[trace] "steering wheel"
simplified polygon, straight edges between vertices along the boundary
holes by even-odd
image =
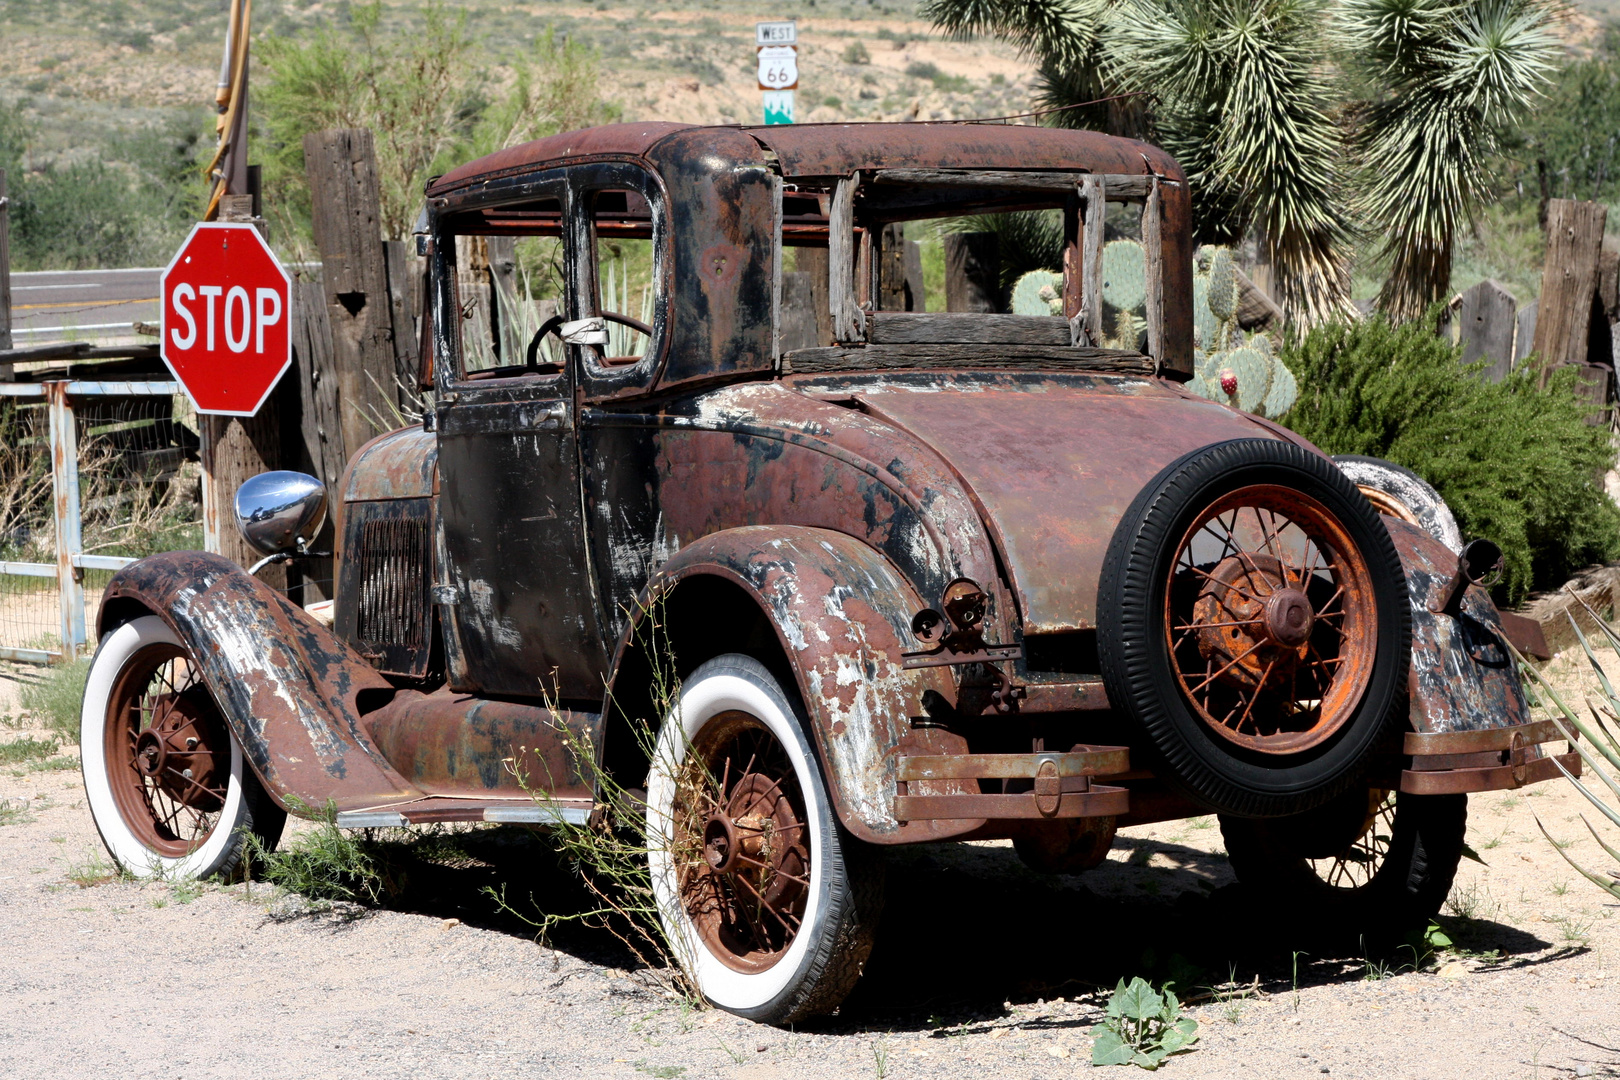
[[[561,315],[554,315],[546,320],[531,339],[525,354],[525,369],[539,370],[538,353],[540,342],[546,335],[556,333],[567,320]],[[611,311],[597,312],[597,317],[623,325],[644,335],[650,339],[653,332],[651,326],[634,318]]]

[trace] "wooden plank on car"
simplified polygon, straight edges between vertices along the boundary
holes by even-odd
[[[868,317],[868,341],[873,344],[1002,344],[1068,346],[1070,342],[1068,322],[1057,316],[974,313],[877,312]]]
[[[1136,352],[1088,347],[987,344],[949,344],[941,345],[879,345],[806,349],[783,355],[782,374],[802,374],[837,371],[949,368],[980,368],[998,370],[1056,371],[1082,371],[1150,375],[1154,369],[1153,359]]]

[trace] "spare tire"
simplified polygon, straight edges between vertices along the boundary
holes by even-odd
[[[1223,442],[1191,452],[1166,467],[1138,494],[1114,533],[1099,584],[1099,660],[1111,704],[1137,722],[1156,771],[1179,791],[1225,815],[1263,817],[1300,813],[1321,805],[1362,779],[1369,757],[1404,721],[1410,649],[1410,613],[1403,569],[1386,529],[1366,499],[1331,461],[1290,443],[1265,438]]]

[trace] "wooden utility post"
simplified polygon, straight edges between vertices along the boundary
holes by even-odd
[[[1533,351],[1541,358],[1543,383],[1552,369],[1563,364],[1586,364],[1593,302],[1599,283],[1599,264],[1606,219],[1606,207],[1594,202],[1554,199],[1548,203],[1547,247],[1535,325]]]
[[[13,345],[11,329],[11,296],[9,254],[9,212],[10,206],[6,172],[0,168],[0,349],[11,349]],[[0,381],[11,381],[14,376],[14,367],[9,361],[0,362]]]
[[[314,237],[323,260],[322,279],[331,334],[340,415],[341,451],[344,461],[375,435],[396,426],[398,368],[393,337],[387,269],[380,228],[380,199],[372,133],[365,129],[338,129],[311,133],[304,138],[306,168],[312,195]]]

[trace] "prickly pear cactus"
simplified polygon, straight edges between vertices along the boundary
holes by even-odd
[[[1195,373],[1187,388],[1207,398],[1270,418],[1278,418],[1292,407],[1298,395],[1298,382],[1276,354],[1264,333],[1247,336],[1236,324],[1237,296],[1236,268],[1228,249],[1207,247],[1200,251],[1195,262],[1194,295]]]
[[[1061,273],[1043,270],[1029,271],[1018,278],[1014,285],[1011,301],[1012,313],[1022,315],[1062,315],[1063,278]]]
[[[1119,311],[1130,312],[1144,305],[1147,293],[1145,254],[1139,241],[1120,239],[1104,244],[1102,256],[1102,290],[1105,303]]]

